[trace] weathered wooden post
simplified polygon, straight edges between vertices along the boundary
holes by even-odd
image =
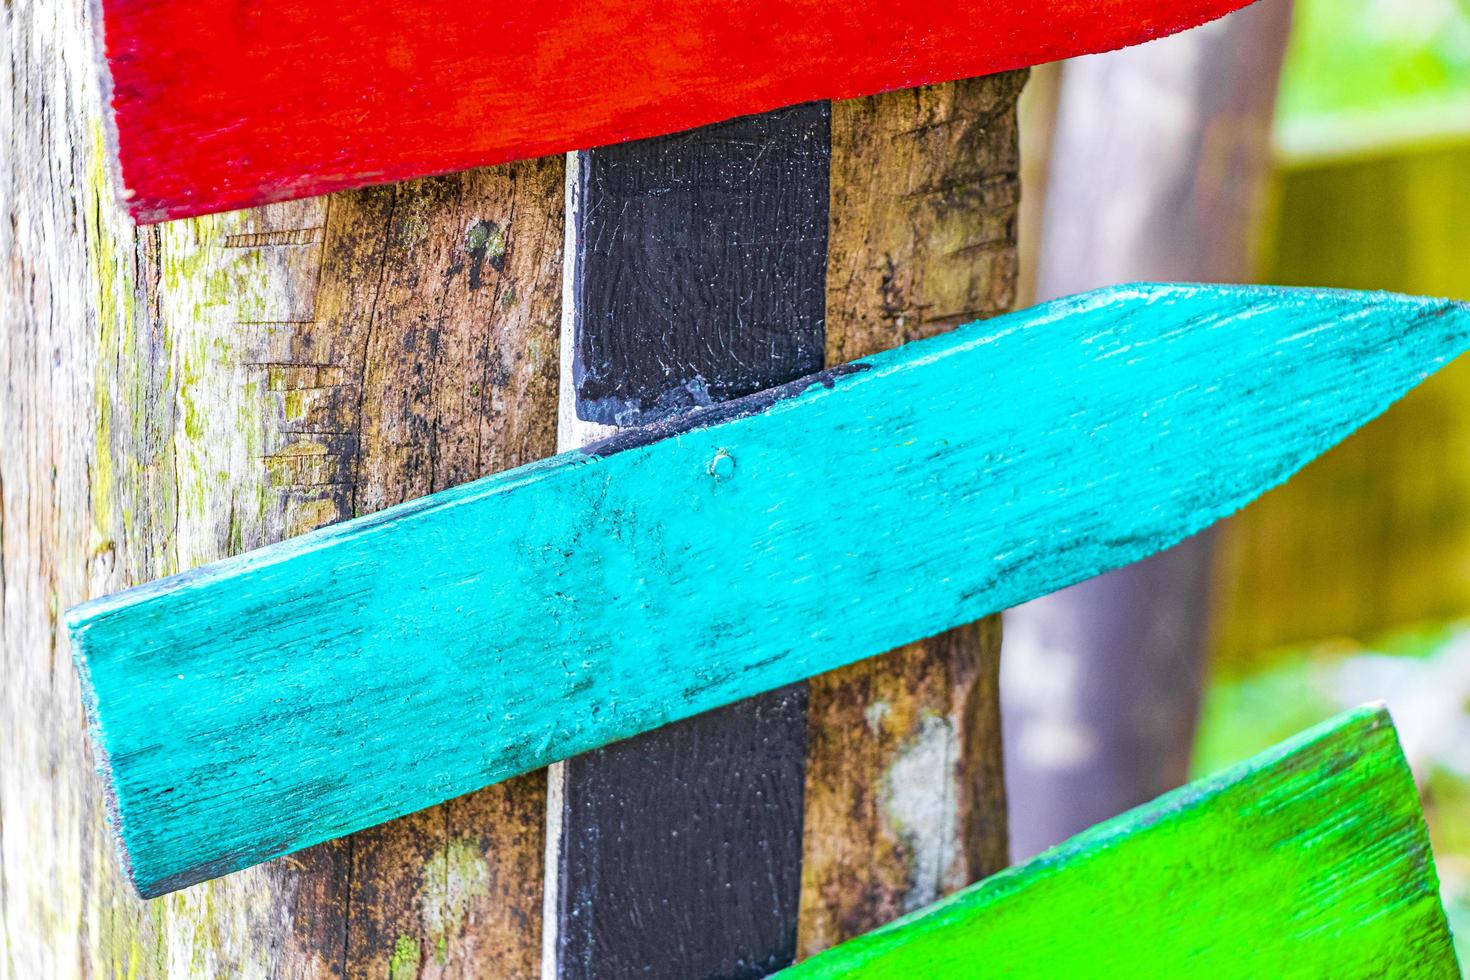
[[[1023,77],[1004,76],[826,106],[812,105],[656,141],[583,154],[572,182],[571,334],[563,336],[564,438],[574,444],[606,434],[606,423],[649,422],[684,407],[772,386],[838,362],[1007,308],[1014,285],[1015,102]],[[804,684],[589,754],[558,767],[548,881],[555,875],[555,942],[547,945],[558,976],[582,976],[657,961],[668,975],[761,975],[801,952],[809,954],[919,906],[1004,864],[1004,798],[998,763],[994,625],[974,626],[813,682],[811,722]],[[947,782],[954,788],[930,803],[927,788]],[[828,256],[829,158],[832,242]]]
[[[91,12],[83,5],[7,7],[5,33],[14,126],[7,184],[5,340],[5,646],[7,715],[18,734],[4,740],[5,953],[17,975],[238,973],[247,976],[527,976],[540,972],[545,777],[533,774],[328,845],[143,904],[119,880],[81,733],[78,694],[56,641],[56,613],[66,605],[554,452],[563,238],[563,162],[561,157],[134,230],[115,210],[90,59]],[[1003,864],[1004,826],[996,733],[994,627],[978,627],[815,682],[805,780],[800,949],[812,953]],[[834,105],[825,349],[842,360],[1008,307],[1011,299],[1015,165],[1013,103],[1021,78],[1004,76]],[[953,782],[947,806],[931,812],[902,799],[903,779]]]

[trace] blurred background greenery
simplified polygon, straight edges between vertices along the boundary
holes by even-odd
[[[1423,795],[1445,901],[1463,961],[1470,962],[1470,358],[1442,371],[1379,419],[1216,530],[1148,561],[1007,612],[1002,677],[1013,858],[1022,858],[1185,780],[1238,761],[1349,706],[1379,699],[1389,704]],[[1261,0],[1215,24],[1133,49],[1036,68],[1022,104],[1021,304],[1114,282],[1142,279],[1199,279],[1394,291],[1470,300],[1470,0]]]
[[[1193,767],[1197,773],[1217,769],[1355,703],[1385,699],[1393,712],[1425,801],[1446,903],[1463,961],[1470,960],[1470,361],[1461,360],[1436,376],[1385,415],[1226,524],[1219,537],[1208,674]],[[1297,0],[1274,125],[1275,158],[1261,252],[1260,282],[1389,290],[1470,300],[1470,3],[1465,0]]]

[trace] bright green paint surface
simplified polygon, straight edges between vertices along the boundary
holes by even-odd
[[[1444,918],[1415,788],[1386,712],[1364,707],[1301,734],[1236,767],[1161,797],[904,920],[859,938],[780,974],[784,978],[859,977],[905,978],[940,977],[1457,977],[1458,973]]]
[[[1207,691],[1196,743],[1194,769],[1206,773],[1258,751],[1283,736],[1326,718],[1366,697],[1381,697],[1394,712],[1418,782],[1441,881],[1441,895],[1461,959],[1470,958],[1470,712],[1465,705],[1470,693],[1470,624],[1460,623],[1399,631],[1365,646],[1343,638],[1274,651],[1261,658],[1268,666],[1237,676],[1218,677]]]
[[[1247,287],[1133,286],[1072,297],[888,352],[774,400],[764,395],[696,416],[708,425],[635,434],[623,449],[563,455],[70,610],[67,620],[135,882],[154,895],[363,828],[574,754],[920,639],[1156,552],[1237,509],[1331,446],[1470,344],[1470,313],[1461,305],[1398,296]],[[709,472],[721,451],[736,461],[729,479]]]

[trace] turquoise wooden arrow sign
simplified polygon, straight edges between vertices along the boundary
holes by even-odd
[[[1338,717],[1225,772],[1171,792],[941,902],[778,974],[784,980],[938,977],[1386,977],[1460,977],[1416,789],[1386,710],[1368,706]]]
[[[916,640],[1154,553],[1237,509],[1341,439],[1470,344],[1470,307],[1449,302],[1380,294],[1237,287],[1139,285],[1094,292],[970,326],[767,391],[71,609],[67,615],[100,765],[130,873],[141,894],[155,895],[375,824],[542,765]]]

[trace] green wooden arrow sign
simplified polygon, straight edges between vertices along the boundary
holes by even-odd
[[[1163,976],[1349,978],[1387,977],[1459,978],[1458,970],[1415,786],[1386,710],[1368,706],[1331,720],[1216,776],[1201,780],[1084,832],[1059,846],[912,915],[778,974],[784,980],[937,977],[1159,977]]]

